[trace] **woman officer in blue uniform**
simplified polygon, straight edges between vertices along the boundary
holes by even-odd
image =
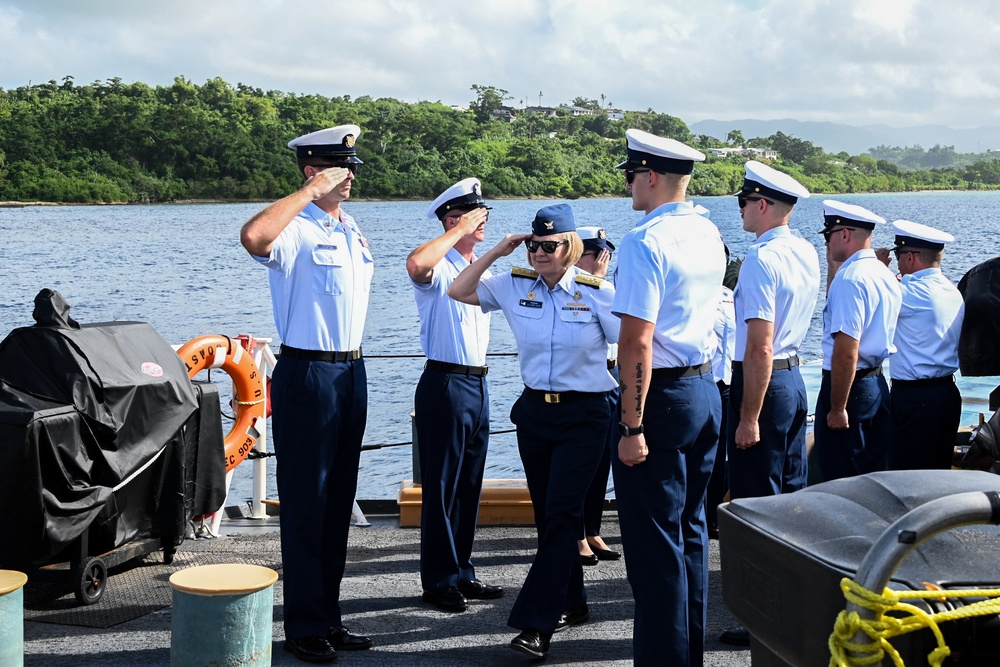
[[[612,284],[574,267],[583,250],[570,205],[559,204],[539,209],[532,224],[532,234],[510,235],[459,274],[448,291],[451,298],[482,307],[484,311],[502,310],[515,335],[524,390],[512,408],[511,420],[517,428],[518,446],[533,506],[538,537],[538,551],[508,620],[509,626],[522,630],[509,646],[534,657],[546,656],[552,633],[589,619],[578,545],[584,499],[601,457],[611,409],[608,394],[617,385],[607,368],[607,345],[618,341],[619,319],[610,312],[615,292]],[[514,267],[511,272],[483,279],[483,273],[495,261],[511,252],[525,241],[532,270]]]

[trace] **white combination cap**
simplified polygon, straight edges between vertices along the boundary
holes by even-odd
[[[904,220],[897,220],[892,223],[895,234],[895,246],[892,250],[908,249],[923,249],[942,250],[946,244],[955,241],[954,237],[950,234],[921,223]]]
[[[359,126],[347,124],[325,129],[310,133],[296,138],[288,143],[288,148],[295,150],[297,157],[323,157],[335,161],[340,161],[356,164],[362,164],[361,160],[356,157],[355,143],[361,132]]]
[[[474,177],[464,179],[452,185],[438,196],[430,206],[426,214],[428,218],[443,220],[448,212],[456,209],[469,210],[476,208],[492,209],[486,205],[482,193],[481,181]]]
[[[704,154],[676,140],[662,137],[637,129],[628,129],[626,133],[627,145],[627,160],[617,165],[617,169],[648,169],[663,173],[692,174],[694,162],[705,161]]]
[[[809,198],[810,194],[807,189],[791,176],[775,169],[758,161],[750,160],[744,164],[745,174],[743,186],[735,195],[743,197],[757,195],[763,198],[770,198],[793,205],[801,198]]]
[[[824,216],[824,228],[820,234],[835,226],[851,227],[872,230],[878,225],[885,224],[887,220],[863,207],[834,200],[823,200]]]

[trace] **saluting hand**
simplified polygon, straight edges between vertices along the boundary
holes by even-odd
[[[648,449],[645,442],[644,434],[640,434],[633,436],[623,436],[620,440],[618,446],[618,457],[624,464],[630,467],[645,461],[648,454]]]
[[[506,256],[510,254],[526,240],[531,238],[532,234],[508,234],[492,249],[500,256]]]
[[[883,263],[887,267],[889,267],[891,259],[890,256],[890,249],[883,247],[881,247],[874,250],[877,259]]]
[[[610,251],[606,249],[602,249],[595,257],[594,269],[592,274],[596,277],[603,278],[607,275],[608,267],[610,261],[611,255]]]
[[[348,178],[349,170],[343,167],[331,167],[318,172],[308,179],[304,184],[302,189],[308,191],[314,201],[320,199],[328,194]]]
[[[488,215],[488,211],[483,208],[477,208],[463,214],[455,223],[454,228],[459,230],[463,237],[474,233],[487,221]]]

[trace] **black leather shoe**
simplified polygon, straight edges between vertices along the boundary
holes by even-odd
[[[326,663],[336,661],[337,653],[325,637],[317,636],[297,639],[286,639],[284,643],[284,649],[292,653],[301,661],[317,663]]]
[[[595,553],[588,555],[581,554],[580,558],[582,565],[587,566],[593,566],[597,565],[599,561],[599,557]]]
[[[569,609],[563,612],[557,622],[554,632],[558,633],[567,629],[573,626],[587,622],[590,618],[588,606],[585,602],[584,604]]]
[[[535,658],[544,658],[548,651],[550,644],[550,637],[545,636],[537,630],[528,628],[523,631],[510,642],[510,648],[517,651],[527,654]]]
[[[440,610],[452,613],[464,612],[467,608],[467,600],[463,594],[455,587],[451,587],[440,591],[424,590],[422,596],[422,600],[431,604]]]
[[[742,626],[738,626],[738,627],[724,631],[719,638],[721,642],[732,645],[745,646],[750,646],[751,642],[750,638],[750,634],[748,630]]]
[[[504,589],[498,585],[491,585],[485,584],[477,578],[469,581],[459,582],[458,591],[468,599],[495,599],[504,596]]]
[[[620,552],[608,549],[604,549],[591,545],[591,549],[599,560],[611,561],[620,559],[622,555]]]
[[[327,641],[337,650],[342,650],[346,651],[355,650],[365,650],[373,647],[373,641],[371,637],[357,634],[351,632],[344,625],[338,628],[332,627],[328,630]]]

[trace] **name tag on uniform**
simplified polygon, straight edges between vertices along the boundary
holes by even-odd
[[[523,307],[534,308],[543,308],[543,303],[539,301],[523,299],[519,299],[519,305]]]

